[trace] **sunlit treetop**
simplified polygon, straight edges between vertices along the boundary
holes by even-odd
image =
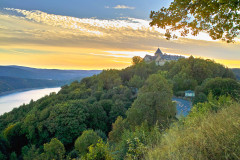
[[[172,38],[177,38],[177,36],[171,32],[179,29],[181,32],[181,36],[186,36],[189,34],[196,36],[198,35],[200,31],[207,31],[209,35],[214,40],[220,39],[229,43],[234,42],[234,38],[239,34],[240,24],[240,15],[239,17],[240,9],[240,0],[174,0],[168,8],[163,7],[158,11],[151,11],[150,17],[152,20],[150,23],[151,26],[157,25],[160,28],[167,30],[166,31],[165,35],[168,40]]]

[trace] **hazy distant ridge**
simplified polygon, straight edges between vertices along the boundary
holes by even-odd
[[[88,77],[101,72],[102,71],[96,70],[69,70],[47,69],[39,69],[27,67],[19,66],[0,66],[0,95],[5,93],[11,91],[22,89],[36,88],[61,86],[65,84],[69,83],[75,80],[80,80],[83,78]]]
[[[69,80],[73,79],[86,77],[91,76],[95,74],[97,74],[101,72],[100,70],[67,70],[49,69],[40,69],[27,67],[19,66],[0,66],[0,76],[5,76],[9,77],[22,78],[39,79],[43,79],[62,80]]]

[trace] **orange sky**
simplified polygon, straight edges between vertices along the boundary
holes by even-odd
[[[212,41],[206,33],[202,33],[197,37],[190,36],[185,38],[180,38],[168,41],[163,37],[164,30],[149,27],[149,21],[141,19],[129,18],[103,20],[91,18],[85,19],[50,14],[39,11],[31,11],[11,9],[4,9],[8,12],[0,12],[0,65],[19,65],[42,68],[77,69],[105,69],[114,68],[119,69],[131,65],[131,57],[138,55],[143,57],[146,54],[153,54],[158,46],[165,53],[186,55],[187,56],[192,55],[198,57],[202,57],[212,59],[231,68],[240,68],[240,43],[238,38],[235,44],[229,44],[217,41]]]

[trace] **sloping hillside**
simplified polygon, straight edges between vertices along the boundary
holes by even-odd
[[[0,95],[5,92],[7,92],[17,90],[30,88],[34,88],[49,87],[60,86],[66,83],[64,81],[48,80],[30,79],[18,78],[6,77],[0,76]]]
[[[89,156],[96,159],[92,154],[102,155],[99,151],[104,151],[103,156],[112,157],[108,159],[143,159],[146,152],[147,146],[153,147],[154,143],[159,142],[155,138],[161,139],[165,132],[176,119],[176,109],[172,99],[173,94],[190,89],[195,90],[212,79],[222,82],[236,82],[232,71],[219,64],[209,60],[205,60],[198,58],[189,57],[189,58],[167,63],[163,66],[157,66],[153,63],[148,64],[141,62],[121,70],[105,70],[101,73],[81,80],[81,82],[74,82],[70,85],[66,85],[56,94],[49,95],[27,105],[23,105],[14,109],[10,112],[0,116],[0,141],[6,149],[1,153],[6,157],[10,157],[13,151],[19,157],[26,157],[22,159],[55,159],[49,158],[47,146],[52,145],[53,148],[61,147],[63,152],[61,152],[61,157],[79,158]],[[230,95],[229,92],[235,92],[235,88],[230,87],[230,91],[223,87],[224,92],[219,95],[212,91],[212,96],[207,95],[212,102],[204,106],[211,108],[212,112],[216,112],[220,103],[227,102],[228,98],[220,98],[216,103],[213,97]],[[199,111],[208,111],[204,108]],[[109,144],[105,143],[108,137]],[[222,86],[228,88],[227,84]],[[92,149],[87,148],[91,145]],[[57,155],[60,153],[53,153]]]
[[[38,79],[63,80],[67,80],[80,79],[86,77],[93,76],[91,75],[97,74],[101,72],[100,70],[67,70],[49,69],[40,69],[27,67],[19,66],[0,66],[0,76],[5,76],[10,77],[21,78]]]
[[[39,69],[27,67],[19,66],[0,66],[0,95],[4,93],[2,92],[7,92],[22,89],[38,88],[45,87],[49,87],[60,86],[71,83],[73,81],[77,80],[81,80],[82,78],[89,77],[95,74],[97,74],[101,72],[100,70],[68,70],[46,69]]]

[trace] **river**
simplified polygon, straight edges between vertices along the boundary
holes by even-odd
[[[37,100],[45,96],[45,95],[49,95],[50,93],[55,92],[57,93],[61,88],[59,87],[55,87],[57,88],[53,88],[35,89],[27,91],[19,92],[14,93],[3,96],[0,96],[0,115],[4,114],[5,112],[9,112],[14,108],[18,107],[23,104],[27,104],[32,100],[36,101]]]

